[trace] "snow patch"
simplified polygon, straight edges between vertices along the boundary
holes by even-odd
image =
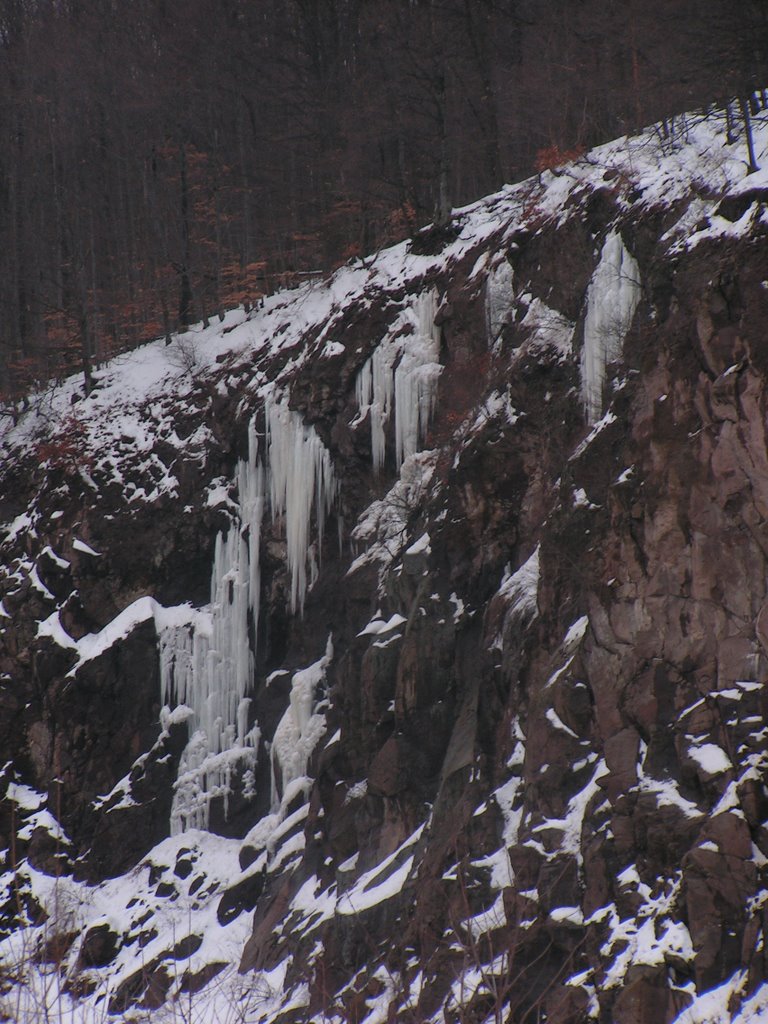
[[[723,749],[718,745],[711,743],[705,743],[690,747],[688,754],[708,776],[715,776],[733,769],[731,761]]]
[[[503,622],[492,642],[493,649],[499,650],[503,649],[504,637],[513,622],[534,619],[538,614],[537,598],[540,575],[540,545],[537,546],[527,560],[513,572],[507,565],[497,596],[506,606]]]
[[[357,635],[359,637],[369,635],[378,635],[390,632],[406,622],[406,618],[398,613],[393,614],[386,622],[378,613]]]
[[[87,544],[79,539],[75,538],[72,545],[73,549],[81,553],[87,554],[94,557],[101,557],[101,553],[95,550]]]

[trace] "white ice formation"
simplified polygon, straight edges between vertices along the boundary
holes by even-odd
[[[326,721],[316,700],[317,689],[333,656],[333,643],[329,636],[324,656],[315,663],[293,674],[289,704],[276,729],[272,744],[271,757],[272,779],[271,795],[273,808],[277,806],[290,783],[306,774],[308,760],[317,743],[326,730]]]
[[[312,427],[305,426],[299,414],[289,409],[287,397],[271,395],[266,400],[267,468],[259,461],[258,440],[253,420],[249,428],[248,458],[238,464],[239,515],[234,518],[228,530],[217,535],[211,583],[211,601],[208,608],[193,613],[186,624],[167,627],[160,634],[161,699],[167,716],[170,705],[188,706],[190,738],[181,758],[171,814],[171,829],[174,834],[192,828],[208,829],[211,799],[223,796],[226,811],[234,770],[242,777],[255,768],[260,736],[258,725],[248,728],[250,699],[246,696],[252,685],[260,596],[260,539],[268,494],[273,519],[281,519],[285,528],[288,568],[291,573],[291,611],[301,609],[316,572],[316,559],[310,537],[313,508],[320,549],[325,520],[335,497],[336,485],[330,456]],[[300,717],[300,734],[305,723]]]
[[[567,358],[572,353],[572,340],[576,325],[558,311],[549,307],[538,296],[531,299],[525,315],[519,323],[529,331],[527,346],[529,350],[556,350],[562,358]]]
[[[386,451],[386,428],[394,407],[395,417],[395,465],[398,470],[403,461],[420,449],[434,410],[438,379],[442,368],[439,362],[441,332],[435,321],[437,310],[437,292],[433,289],[419,295],[396,319],[391,329],[361,369],[356,382],[356,398],[361,417],[370,412],[371,448],[374,471],[379,472],[384,463]]]
[[[510,318],[514,302],[514,278],[512,265],[504,258],[496,266],[489,270],[486,281],[486,300],[485,304],[487,337],[489,346],[493,348],[499,340],[502,330]]]
[[[607,364],[620,358],[625,337],[629,330],[641,295],[640,277],[638,264],[625,247],[620,234],[613,230],[606,238],[598,265],[595,270],[587,292],[587,309],[584,326],[584,340],[581,358],[582,399],[589,424],[596,422],[602,414],[602,395]]]
[[[270,395],[265,406],[268,453],[270,498],[272,517],[282,519],[285,529],[287,565],[291,573],[291,612],[302,609],[307,590],[312,584],[317,571],[317,560],[310,544],[310,530],[313,506],[317,536],[317,550],[321,550],[325,521],[335,499],[337,488],[330,455],[313,428],[305,425],[299,413],[289,410],[287,395],[277,399]]]
[[[240,514],[227,531],[216,537],[209,610],[198,612],[187,625],[168,627],[160,636],[161,699],[163,706],[182,704],[190,707],[190,739],[181,757],[171,813],[171,833],[208,827],[210,803],[215,796],[224,796],[225,804],[231,791],[232,772],[236,764],[239,772],[254,768],[259,739],[258,726],[248,729],[249,691],[253,669],[253,656],[249,640],[249,611],[257,619],[260,584],[260,537],[264,506],[264,471],[258,460],[258,441],[254,426],[250,425],[248,459],[239,464]]]

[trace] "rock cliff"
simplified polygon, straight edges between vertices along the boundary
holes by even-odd
[[[87,399],[74,379],[35,394],[4,433],[0,513],[3,522],[0,639],[1,1006],[6,1019],[307,1021],[718,1022],[767,1014],[768,718],[768,348],[768,174],[746,174],[746,152],[712,116],[699,116],[668,137],[656,132],[621,140],[454,213],[452,224],[344,267],[328,280],[270,296],[261,308],[135,351],[102,368]],[[758,154],[768,145],[768,126],[755,125]]]

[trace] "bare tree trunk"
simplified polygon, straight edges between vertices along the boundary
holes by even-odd
[[[481,124],[485,144],[486,168],[491,188],[497,188],[503,183],[503,172],[500,152],[497,97],[493,81],[493,65],[482,7],[478,8],[475,0],[464,0],[464,13],[478,74],[482,85],[482,93],[480,102]]]
[[[449,196],[450,186],[450,164],[448,146],[449,146],[446,105],[446,84],[445,73],[441,72],[439,76],[437,95],[436,99],[439,124],[439,157],[435,225],[439,227],[444,227],[449,223],[451,215],[451,205]]]
[[[733,114],[730,101],[726,101],[725,105],[726,127],[726,142],[728,145],[733,144],[736,140],[736,134],[734,125]]]
[[[739,101],[745,132],[745,136],[748,153],[748,174],[758,171],[759,167],[756,161],[751,117],[747,100],[741,97]]]
[[[90,264],[91,278],[92,334],[93,346],[91,355],[93,360],[98,364],[100,360],[104,360],[104,353],[99,351],[103,347],[100,343],[100,324],[101,320],[99,298],[99,291],[97,279],[96,240],[94,225],[93,210],[90,214]]]
[[[84,392],[87,397],[93,389],[92,362],[92,350],[87,313],[84,299],[82,299],[79,320],[81,363],[81,367],[83,376]]]
[[[182,244],[182,261],[179,269],[180,279],[180,291],[178,320],[180,328],[183,330],[189,327],[193,318],[193,297],[190,278],[190,236],[189,213],[189,198],[186,153],[186,148],[183,142],[180,147],[180,201]]]

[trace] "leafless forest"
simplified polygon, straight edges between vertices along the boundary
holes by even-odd
[[[37,379],[49,379],[78,368],[86,372],[100,359],[293,281],[395,241],[457,206],[585,147],[693,105],[711,103],[761,86],[768,44],[768,10],[759,0],[382,0],[3,0],[0,4],[0,265],[0,378],[4,400],[11,403]]]

